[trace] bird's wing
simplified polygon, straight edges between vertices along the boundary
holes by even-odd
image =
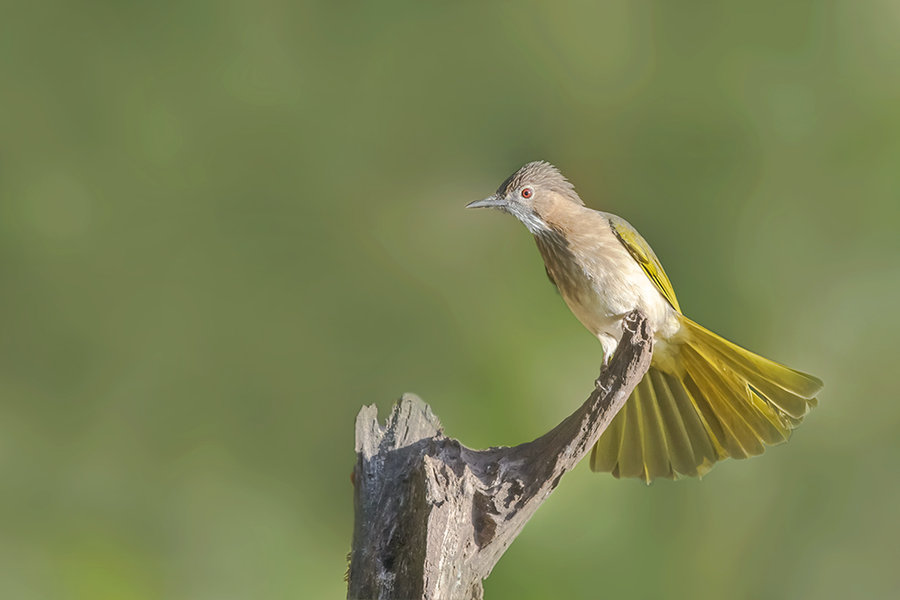
[[[623,245],[637,262],[648,277],[673,308],[681,312],[673,287],[660,262],[649,245],[639,233],[626,221],[614,215],[607,215],[612,230]]]

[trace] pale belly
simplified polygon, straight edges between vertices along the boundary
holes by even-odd
[[[579,321],[601,341],[606,358],[613,352],[623,334],[622,319],[632,310],[639,309],[647,318],[654,335],[656,346],[653,357],[662,359],[667,350],[667,344],[678,332],[680,325],[678,314],[657,289],[638,264],[615,239],[613,243],[596,245],[589,260],[582,261],[571,255],[552,248],[542,248],[547,268],[567,305]]]

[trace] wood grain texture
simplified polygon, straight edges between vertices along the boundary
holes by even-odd
[[[482,599],[484,581],[506,549],[565,475],[582,459],[600,437],[649,367],[653,340],[644,316],[634,311],[624,319],[624,335],[608,367],[603,369],[589,398],[573,414],[538,439],[515,446],[473,450],[444,435],[439,421],[428,405],[414,395],[406,394],[393,408],[383,428],[378,422],[375,405],[363,407],[356,420],[355,522],[348,580],[348,599]]]

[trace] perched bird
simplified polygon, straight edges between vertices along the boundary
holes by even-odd
[[[716,335],[683,315],[670,282],[654,252],[633,227],[620,217],[587,208],[566,178],[548,162],[529,162],[512,175],[488,198],[468,204],[470,208],[491,207],[510,213],[521,221],[533,235],[545,264],[546,272],[575,316],[602,344],[605,362],[609,360],[623,334],[622,319],[633,309],[641,310],[655,335],[651,367],[593,449],[590,462],[593,471],[611,472],[616,477],[638,477],[649,483],[656,477],[702,476],[718,461],[728,457],[744,458],[761,454],[766,446],[784,442],[816,401],[815,397],[824,385],[815,377],[787,367],[753,353]]]

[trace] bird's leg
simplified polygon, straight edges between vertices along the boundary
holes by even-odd
[[[618,340],[614,337],[606,333],[601,333],[597,336],[601,344],[603,351],[603,355],[601,367],[601,371],[607,368],[618,344]]]
[[[612,357],[612,353],[604,350],[603,355],[601,366],[601,371],[607,369]]]
[[[619,322],[622,332],[618,337],[605,332],[598,333],[597,337],[601,343],[603,351],[603,355],[601,367],[601,372],[608,367],[618,345],[619,341],[626,330],[634,333],[642,317],[636,310],[629,313],[623,314]]]

